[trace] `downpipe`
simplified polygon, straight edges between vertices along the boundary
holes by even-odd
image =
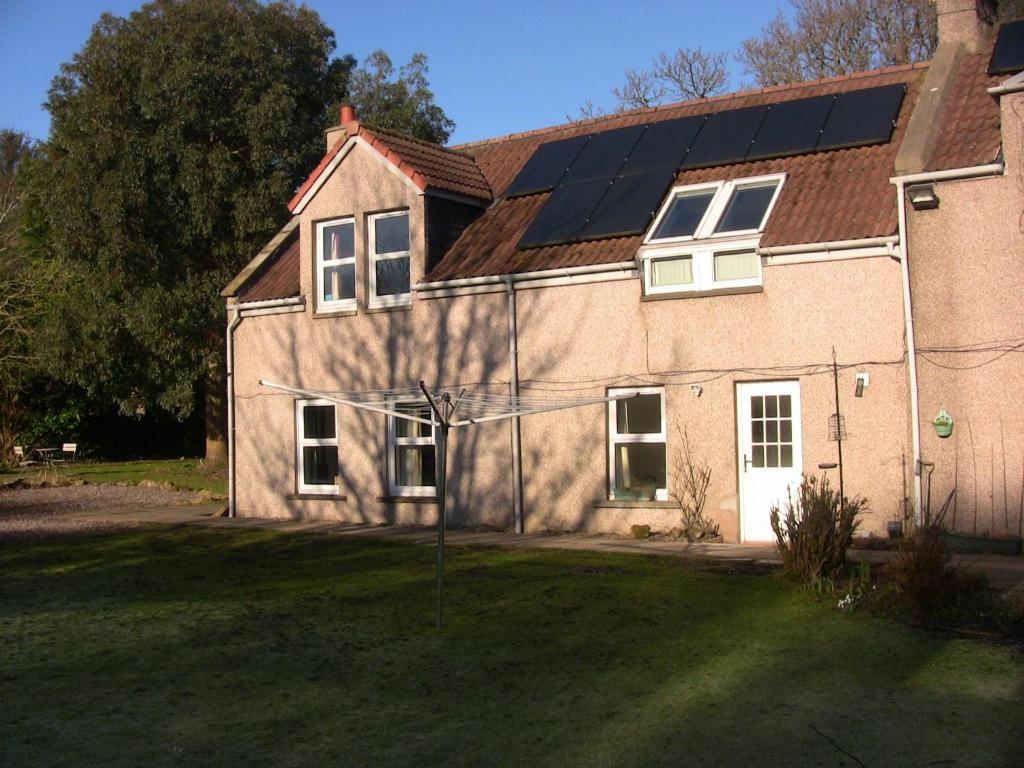
[[[233,304],[230,308],[233,314],[231,321],[227,326],[226,337],[226,365],[228,456],[228,518],[236,518],[235,479],[235,440],[233,362],[233,335],[235,330],[241,322],[241,310],[237,304]]]

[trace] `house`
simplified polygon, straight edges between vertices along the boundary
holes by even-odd
[[[240,516],[319,518],[374,523],[433,523],[437,516],[431,427],[338,404],[317,392],[380,393],[395,411],[430,416],[415,386],[419,379],[484,395],[553,399],[636,394],[628,400],[482,424],[452,434],[448,512],[454,524],[522,529],[627,531],[635,523],[666,530],[681,524],[676,495],[686,465],[706,464],[711,473],[706,509],[728,541],[770,540],[769,511],[806,472],[837,478],[840,441],[845,491],[871,500],[863,530],[883,534],[888,521],[949,501],[958,526],[1001,530],[1018,526],[1024,469],[1024,267],[1022,263],[1024,59],[1021,22],[993,29],[973,0],[941,0],[939,46],[934,61],[630,112],[446,148],[362,124],[348,108],[327,135],[327,153],[288,205],[293,217],[224,291],[228,306],[231,508]],[[941,410],[953,419],[952,435],[941,438],[933,422]],[[282,382],[301,395],[265,386],[260,381]]]

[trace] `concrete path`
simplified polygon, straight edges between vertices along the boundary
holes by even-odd
[[[780,564],[775,546],[744,544],[704,544],[660,539],[634,540],[603,534],[559,534],[535,533],[520,535],[496,531],[480,532],[450,529],[446,534],[446,543],[454,545],[475,545],[520,548],[576,550],[683,557],[749,564]],[[433,545],[438,538],[435,529],[286,519],[228,518],[215,516],[219,505],[192,505],[183,506],[120,508],[101,511],[91,510],[66,512],[65,516],[73,519],[111,522],[203,525],[210,527],[245,527],[288,532],[306,532]],[[985,572],[994,588],[1024,595],[1024,558],[998,555],[956,555],[953,563],[966,570]],[[858,550],[849,551],[850,559],[884,563],[895,555],[890,550]]]

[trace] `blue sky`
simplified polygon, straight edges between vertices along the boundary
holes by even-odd
[[[442,2],[395,0],[357,5],[326,0],[305,2],[317,11],[337,36],[337,53],[351,53],[361,60],[374,49],[383,48],[398,65],[420,50],[428,54],[429,76],[438,103],[457,124],[452,144],[560,123],[589,99],[599,106],[612,105],[611,87],[621,84],[626,68],[643,68],[657,52],[697,46],[729,53],[734,89],[743,85],[743,73],[732,57],[742,39],[756,35],[785,0],[722,0],[718,2],[647,0],[521,0],[501,3],[461,0]],[[15,128],[42,140],[48,132],[49,118],[41,106],[58,67],[82,47],[93,24],[105,9],[123,17],[143,3],[131,0],[0,0],[0,128]]]

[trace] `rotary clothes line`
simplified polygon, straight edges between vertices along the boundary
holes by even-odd
[[[436,627],[443,626],[444,551],[447,505],[447,444],[449,430],[490,422],[632,398],[637,396],[633,393],[597,398],[579,399],[501,395],[469,392],[465,389],[440,387],[428,388],[421,379],[417,387],[396,388],[355,392],[313,390],[289,386],[260,379],[262,386],[313,399],[320,399],[354,408],[431,426],[435,437],[435,484],[438,502],[438,549]],[[425,400],[430,407],[432,417],[428,419],[399,409],[399,404]]]

